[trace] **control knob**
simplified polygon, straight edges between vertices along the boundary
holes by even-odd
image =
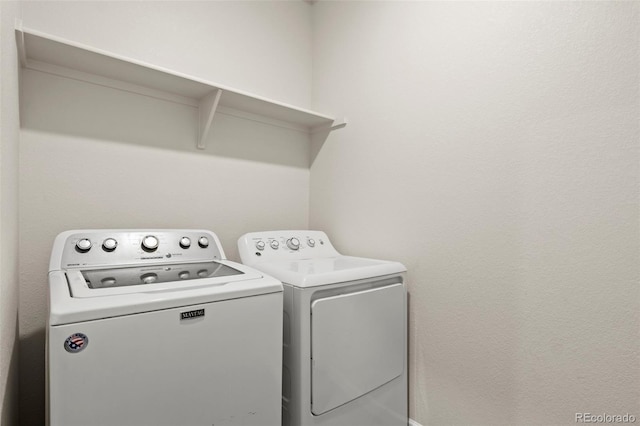
[[[191,243],[191,242],[190,238],[186,237],[182,237],[179,242],[180,247],[184,249],[188,249],[190,247]]]
[[[289,239],[288,239],[286,243],[288,248],[292,250],[298,250],[300,247],[300,242],[297,238],[293,237]]]
[[[263,241],[257,241],[255,245],[257,249],[261,251],[265,249],[265,242]]]
[[[102,247],[104,251],[110,252],[116,249],[117,245],[117,241],[113,238],[108,238],[103,241]]]
[[[209,244],[209,241],[207,237],[203,236],[198,239],[198,245],[202,248],[207,248]]]
[[[89,251],[92,246],[92,244],[90,240],[86,238],[85,238],[78,240],[76,244],[76,249],[80,252],[85,253],[85,252]]]
[[[272,249],[277,250],[279,247],[279,242],[275,240],[271,240],[273,241],[270,241],[270,245]]]
[[[315,240],[311,238],[308,238],[307,241],[307,245],[308,243],[309,247],[314,247],[315,245]]]
[[[158,247],[159,243],[158,239],[154,236],[150,235],[144,237],[141,243],[141,245],[142,249],[148,252],[152,252],[156,250]]]

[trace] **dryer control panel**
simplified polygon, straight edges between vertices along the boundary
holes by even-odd
[[[285,230],[283,231],[271,231],[247,233],[238,240],[238,247],[240,255],[243,260],[252,258],[258,260],[285,260],[289,259],[294,260],[314,258],[333,257],[340,255],[332,245],[325,233],[321,231],[305,230]]]
[[[136,265],[154,263],[198,262],[224,259],[224,253],[216,235],[209,231],[199,230],[167,230],[163,229],[125,230],[107,229],[105,230],[80,230],[63,232],[57,238],[51,260],[50,270],[58,269],[83,268],[90,266],[115,266]],[[59,240],[63,240],[63,244],[59,244]],[[58,252],[54,252],[57,246]]]

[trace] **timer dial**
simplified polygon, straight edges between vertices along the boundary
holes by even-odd
[[[300,247],[300,242],[297,238],[293,237],[289,239],[288,239],[286,243],[288,248],[292,250],[298,250]]]
[[[141,243],[141,245],[142,249],[148,252],[152,252],[156,250],[158,247],[159,243],[158,239],[154,236],[150,235],[144,237]]]

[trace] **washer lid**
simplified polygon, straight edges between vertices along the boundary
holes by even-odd
[[[382,276],[406,272],[406,268],[401,263],[397,262],[347,256],[336,256],[336,257],[295,260],[285,260],[257,263],[251,266],[257,269],[269,274],[285,283],[299,287],[310,287]]]
[[[254,269],[234,262],[224,260],[217,262],[202,262],[192,269],[196,273],[202,270],[202,265],[215,264],[218,275],[213,271],[207,278],[196,278],[188,280],[174,280],[154,283],[118,286],[108,279],[103,283],[99,277],[105,278],[98,269],[84,271],[89,279],[89,284],[80,269],[49,272],[49,325],[56,325],[107,318],[164,309],[282,292],[282,285],[278,280],[262,274]],[[186,270],[181,268],[184,264],[165,265],[161,268],[171,267],[171,271],[161,271],[177,276]],[[113,274],[118,269],[104,269],[117,283],[127,279]],[[91,280],[98,280],[99,284],[94,288],[90,287]],[[138,272],[152,266],[130,268]],[[121,268],[124,274],[127,275],[129,268]]]
[[[217,285],[233,281],[261,278],[261,274],[254,270],[243,271],[216,261],[179,264],[165,264],[81,270],[68,270],[67,275],[72,297],[85,298],[173,289],[182,289],[206,285]]]

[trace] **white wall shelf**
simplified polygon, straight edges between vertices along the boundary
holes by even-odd
[[[203,150],[216,111],[272,125],[298,130],[309,134],[326,133],[345,126],[347,120],[337,120],[329,116],[244,92],[194,77],[70,41],[34,30],[24,28],[19,21],[16,25],[16,38],[22,67],[125,91],[191,106],[199,110],[197,147]]]

